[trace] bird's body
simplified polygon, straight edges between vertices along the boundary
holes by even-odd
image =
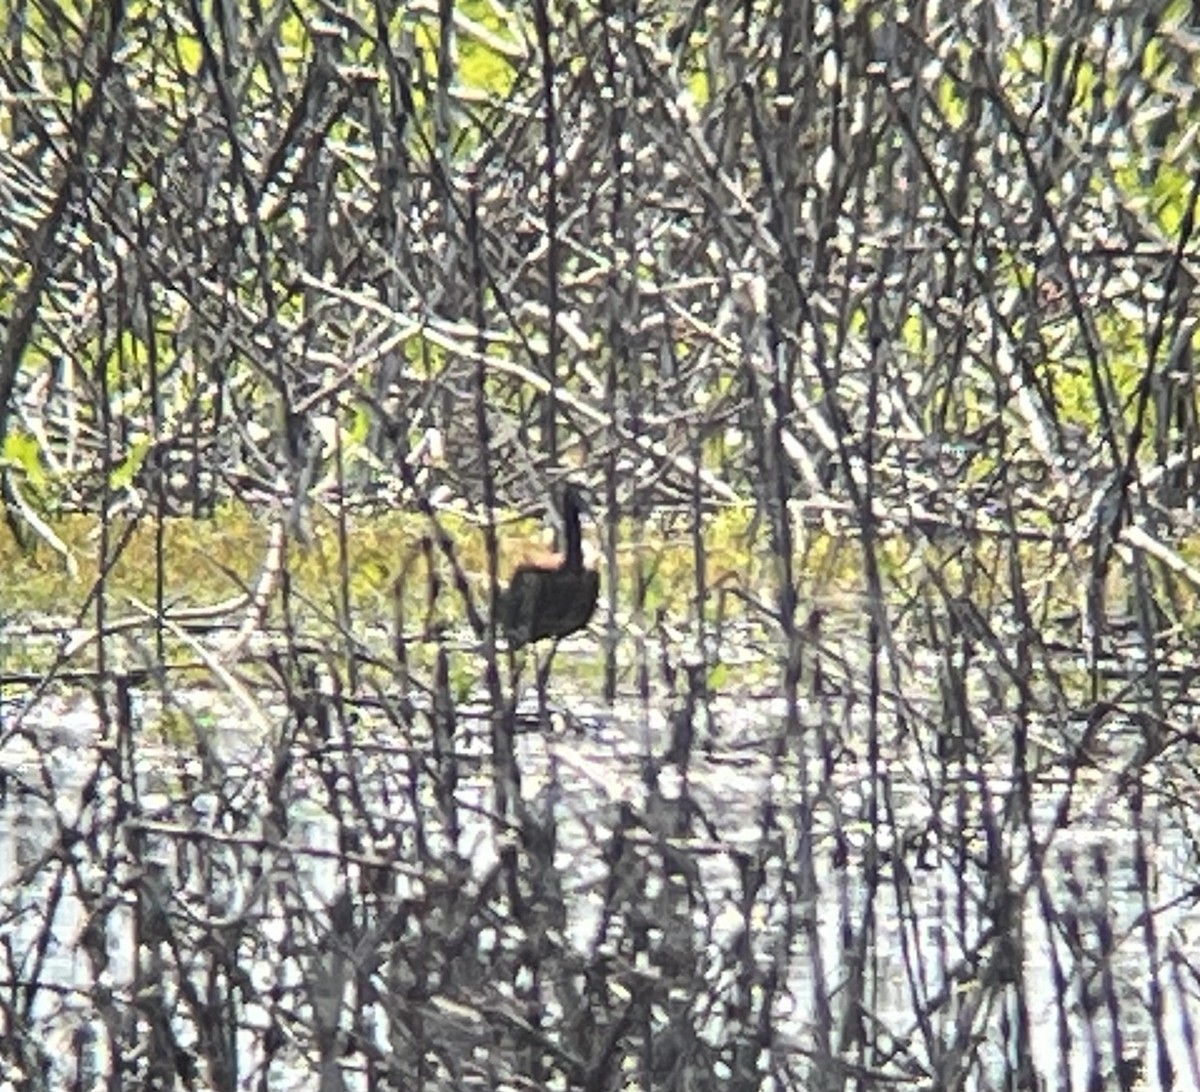
[[[508,587],[497,595],[496,627],[507,636],[511,648],[516,649],[528,643],[550,637],[561,638],[584,628],[594,613],[599,593],[599,573],[584,566],[580,517],[585,508],[581,493],[575,485],[568,484],[563,491],[563,513],[566,553],[524,562],[516,569]]]

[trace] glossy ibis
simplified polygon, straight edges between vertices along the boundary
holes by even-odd
[[[507,637],[511,650],[545,638],[562,638],[585,627],[593,615],[598,598],[599,572],[585,567],[582,546],[581,515],[589,512],[583,493],[575,483],[568,483],[563,490],[562,501],[565,553],[522,563],[514,572],[508,587],[497,595],[496,628]]]

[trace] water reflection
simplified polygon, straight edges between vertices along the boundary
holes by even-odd
[[[514,744],[529,827],[551,837],[551,872],[526,893],[525,911],[562,939],[574,977],[543,985],[548,1013],[576,1012],[600,964],[664,988],[649,1013],[667,1029],[684,1017],[724,1068],[769,1009],[772,1038],[757,1066],[810,1057],[820,1042],[858,1072],[939,1082],[967,1066],[966,1088],[1007,1088],[1028,1058],[1048,1087],[1088,1087],[1134,1065],[1156,1074],[1162,1049],[1180,1074],[1196,1071],[1189,1013],[1198,922],[1192,846],[1165,797],[1147,788],[1135,808],[1115,774],[1041,781],[1024,815],[1017,781],[990,759],[960,766],[958,776],[925,777],[930,749],[898,734],[873,766],[867,724],[841,723],[837,753],[817,744],[822,706],[800,710],[811,731],[776,754],[777,709],[769,702],[716,705],[717,742],[693,754],[686,773],[650,758],[665,752],[668,721],[637,706],[572,709],[583,734],[520,732]],[[369,997],[383,970],[447,1014],[452,984],[487,983],[485,968],[529,929],[479,910],[459,939],[460,966],[431,949],[424,968],[412,962],[433,925],[455,935],[460,894],[495,890],[514,844],[533,860],[539,851],[497,822],[486,708],[462,707],[452,799],[417,718],[404,734],[381,717],[358,716],[350,745],[296,735],[276,754],[230,722],[212,735],[199,769],[195,751],[147,743],[127,750],[131,770],[118,776],[111,746],[79,730],[84,711],[69,709],[70,741],[35,716],[4,738],[0,860],[10,979],[39,983],[26,1015],[59,1082],[108,1072],[118,1047],[146,1034],[147,973],[158,973],[177,1050],[189,1056],[202,1048],[191,991],[205,981],[245,994],[236,1039],[239,1073],[255,1073],[282,1057],[299,1078],[314,1064],[300,1028],[364,1035],[363,1013],[376,1006],[369,1037],[383,1050],[395,1035],[394,1011]],[[284,1009],[297,1021],[288,1046],[272,1043]]]

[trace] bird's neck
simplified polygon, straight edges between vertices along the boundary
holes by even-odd
[[[582,535],[579,514],[573,505],[567,504],[564,514],[565,556],[562,566],[563,571],[576,572],[583,571]]]

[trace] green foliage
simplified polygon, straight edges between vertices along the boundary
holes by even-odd
[[[150,437],[143,436],[134,440],[131,444],[126,458],[114,467],[110,476],[110,488],[114,491],[119,491],[132,484],[141,469],[151,445]]]
[[[19,469],[26,480],[37,489],[42,490],[47,486],[47,477],[42,463],[39,444],[33,436],[22,430],[12,428],[4,439],[2,461],[5,466]]]
[[[492,37],[515,47],[520,45],[492,5],[481,0],[466,0],[457,7],[458,14],[469,23],[459,34],[460,62],[458,72],[461,83],[469,88],[482,90],[497,98],[506,98],[511,91],[516,75],[512,61],[489,43]],[[476,27],[485,33],[472,33],[471,27]]]
[[[1178,235],[1190,204],[1194,182],[1195,163],[1180,166],[1172,163],[1160,162],[1154,176],[1152,187],[1152,213],[1166,234],[1173,239]]]
[[[199,74],[203,63],[203,49],[201,41],[197,37],[187,34],[177,34],[174,40],[177,62],[184,73],[194,77]]]
[[[909,310],[902,323],[899,331],[901,342],[916,359],[924,358],[928,342],[929,335],[928,322],[921,308],[914,307]],[[861,325],[864,316],[860,308],[855,313],[855,323]]]
[[[157,716],[146,718],[143,729],[146,738],[155,740],[169,747],[188,749],[194,748],[199,740],[203,727],[198,718],[175,705],[168,705],[159,712]]]
[[[118,333],[116,342],[109,348],[104,358],[108,384],[111,391],[125,393],[131,379],[136,382],[144,377],[144,366],[150,355],[144,341],[130,327],[126,327]]]
[[[935,94],[940,114],[953,129],[961,128],[967,117],[967,103],[960,91],[958,79],[944,72],[935,82]]]
[[[483,97],[500,100],[510,96],[518,74],[516,59],[521,56],[522,44],[493,6],[480,0],[466,0],[455,8],[451,62],[455,68],[448,80],[459,96],[469,100]],[[418,83],[411,89],[418,119],[427,140],[436,143],[435,120],[453,125],[447,136],[457,155],[469,154],[478,144],[480,133],[475,123],[456,117],[435,119],[423,85]],[[420,55],[420,64],[424,71],[434,74],[438,71],[443,29],[436,15],[422,13],[406,20],[405,24]]]
[[[290,55],[299,70],[305,60],[311,54],[312,40],[308,23],[308,17],[299,7],[289,6],[286,14],[279,24],[280,39],[284,47],[284,57]]]
[[[454,700],[460,704],[469,701],[473,696],[480,681],[478,664],[465,657],[455,656],[450,659],[449,672],[449,682]]]

